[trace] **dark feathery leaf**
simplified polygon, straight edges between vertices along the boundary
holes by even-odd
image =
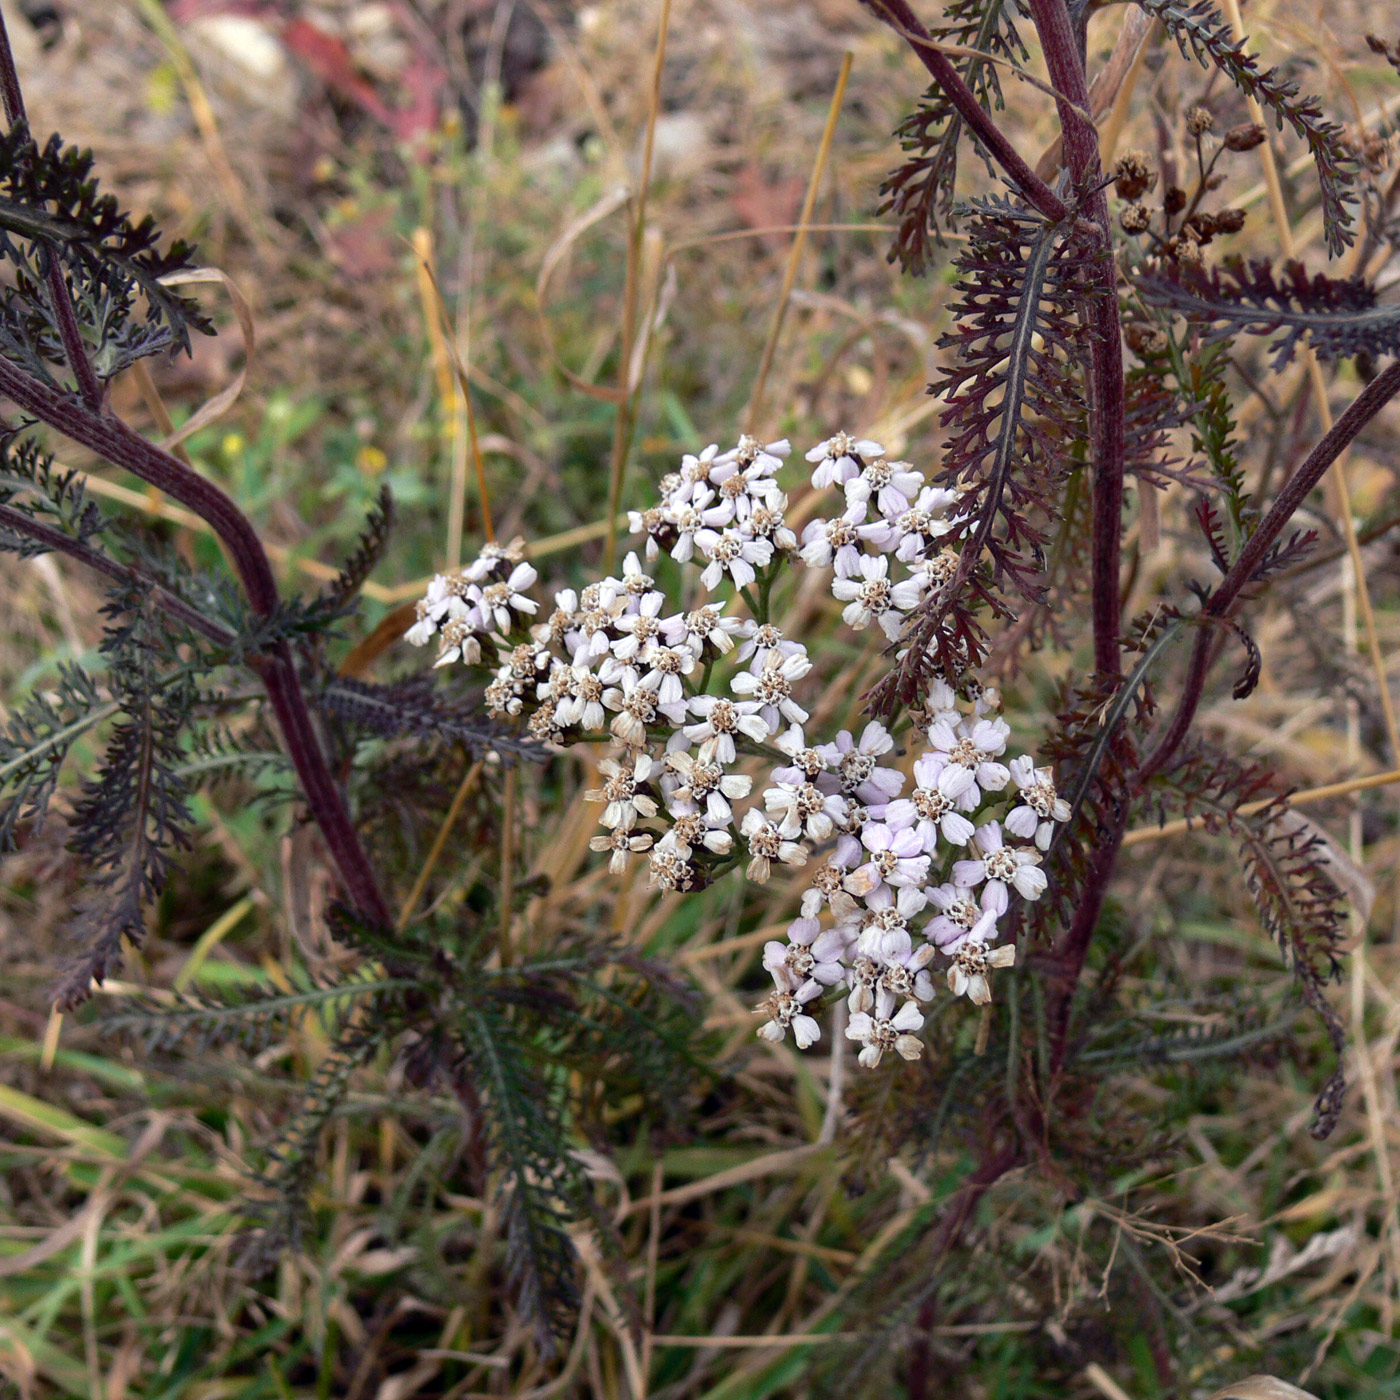
[[[86,543],[109,527],[100,510],[86,495],[86,478],[75,470],[56,470],[52,455],[44,450],[33,437],[0,439],[0,503],[33,518],[47,520],[78,543]],[[26,557],[45,552],[47,548],[27,535],[5,531],[0,546]]]
[[[18,824],[32,821],[35,831],[42,825],[65,758],[79,737],[119,711],[119,702],[102,697],[92,677],[77,665],[59,662],[57,683],[51,691],[37,692],[12,713],[0,736],[0,850],[14,850]]]
[[[117,1009],[101,1017],[104,1030],[138,1034],[149,1052],[167,1052],[183,1041],[190,1042],[198,1055],[225,1044],[237,1044],[251,1056],[261,1052],[308,1011],[313,1011],[333,1029],[353,1016],[366,1001],[409,989],[416,984],[404,979],[353,975],[342,982],[288,993],[272,988],[243,988],[234,999],[221,1001],[202,994],[183,993],[172,1006],[130,998],[117,1003]]]
[[[391,994],[378,993],[358,1017],[344,1025],[308,1085],[301,1107],[278,1142],[268,1149],[269,1163],[258,1175],[258,1182],[272,1197],[253,1212],[262,1215],[267,1223],[244,1247],[243,1262],[269,1268],[282,1249],[296,1246],[307,1210],[307,1197],[318,1166],[318,1147],[322,1130],[342,1103],[353,1075],[400,1029],[399,1021],[388,1012]]]
[[[123,939],[139,945],[145,935],[144,909],[163,890],[172,850],[189,848],[192,817],[187,805],[190,783],[179,771],[184,758],[182,734],[200,697],[191,672],[182,668],[161,676],[159,667],[170,641],[161,619],[148,616],[144,594],[134,591],[115,594],[104,611],[110,620],[102,648],[109,661],[109,682],[120,716],[109,734],[106,751],[95,776],[86,779],[74,809],[69,849],[86,869],[85,888],[74,925],[86,948],[65,970],[53,993],[56,1004],[70,1010],[121,965]]]
[[[1286,261],[1277,275],[1270,260],[1229,257],[1221,266],[1209,268],[1180,265],[1138,279],[1144,300],[1185,316],[1193,325],[1210,327],[1210,338],[1219,341],[1244,333],[1263,335],[1283,332],[1269,348],[1272,369],[1277,372],[1288,366],[1305,340],[1324,361],[1366,353],[1371,356],[1400,354],[1400,304],[1379,305],[1374,286],[1359,276],[1341,279],[1309,274],[1300,262]]]
[[[1067,449],[1084,409],[1076,377],[1080,304],[1087,293],[1087,252],[1064,231],[1009,201],[988,198],[969,207],[968,241],[957,257],[962,298],[951,306],[956,325],[938,344],[953,352],[951,365],[930,388],[948,404],[941,419],[947,435],[937,484],[960,490],[961,533],[949,541],[960,546],[955,569],[912,613],[899,643],[905,654],[868,698],[872,711],[890,713],[896,704],[917,706],[934,676],[952,677],[981,658],[982,634],[972,615],[976,604],[1009,616],[1008,592],[1036,604],[1044,597],[1044,545],[1056,516],[1058,489],[1074,463]]]
[[[1321,1019],[1339,1059],[1336,1069],[1317,1096],[1312,1134],[1327,1137],[1335,1124],[1345,1089],[1344,1066],[1345,1031],[1322,991],[1326,982],[1339,976],[1338,960],[1344,928],[1345,898],[1328,869],[1328,853],[1318,834],[1290,820],[1290,810],[1273,773],[1262,765],[1250,765],[1198,743],[1171,769],[1153,778],[1150,791],[1164,820],[1173,807],[1189,819],[1199,819],[1206,832],[1231,834],[1241,850],[1247,885],[1264,928],[1278,944],[1287,966],[1292,970],[1303,1000]],[[1269,804],[1254,812],[1243,810],[1261,800]]]
[[[1357,164],[1343,142],[1344,131],[1338,124],[1325,118],[1316,97],[1300,96],[1297,84],[1284,78],[1277,69],[1261,70],[1258,58],[1233,37],[1230,27],[1211,0],[1139,0],[1142,9],[1159,20],[1186,57],[1193,54],[1203,65],[1217,67],[1234,85],[1272,113],[1280,130],[1286,122],[1307,144],[1316,166],[1322,199],[1324,233],[1329,253],[1337,255],[1354,240],[1352,206],[1357,200],[1352,190]]]
[[[487,1004],[465,1006],[456,1019],[465,1068],[481,1100],[482,1125],[493,1166],[502,1179],[499,1194],[504,1223],[507,1275],[520,1311],[534,1327],[540,1348],[550,1356],[570,1331],[578,1301],[577,1256],[567,1231],[571,1209],[588,1190],[580,1168],[568,1151],[560,1084],[528,1070],[528,1057],[511,1018]]]
[[[313,609],[325,611],[329,616],[340,616],[350,608],[364,584],[383,556],[393,524],[394,514],[392,495],[388,486],[383,485],[368,515],[355,548],[335,580],[324,589],[312,605]]]
[[[382,684],[346,677],[329,679],[316,695],[321,709],[356,729],[386,737],[408,737],[462,745],[475,754],[495,752],[507,763],[523,760],[541,762],[549,757],[548,751],[538,744],[522,739],[485,717],[476,703],[455,701],[440,694],[433,673],[419,674],[398,682]]]
[[[907,159],[881,186],[882,201],[876,214],[895,213],[899,225],[889,257],[911,275],[921,276],[930,265],[933,245],[942,243],[941,223],[956,227],[955,196],[958,150],[966,134],[963,119],[934,84],[922,97],[913,113],[894,132]],[[1014,26],[1012,0],[952,0],[930,32],[937,43],[975,50],[1011,62],[1023,62],[1029,55]],[[972,56],[958,60],[960,75],[985,109],[1004,107],[996,62]]]
[[[61,340],[42,289],[47,259],[56,256],[63,268],[79,325],[99,378],[108,379],[138,358],[174,347],[188,351],[190,329],[212,335],[213,325],[194,300],[176,295],[161,279],[193,267],[193,247],[177,239],[163,253],[159,248],[160,233],[150,216],[135,224],[111,195],[99,193],[92,153],[64,145],[55,135],[41,148],[21,121],[0,136],[0,258],[14,265],[14,281],[0,299],[0,351],[49,383],[54,383],[48,365],[63,362]],[[147,301],[144,321],[133,319],[138,293]]]

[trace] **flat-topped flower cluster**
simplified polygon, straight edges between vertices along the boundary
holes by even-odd
[[[808,1047],[820,1038],[814,1003],[844,987],[861,1064],[874,1067],[888,1050],[916,1059],[936,963],[953,994],[983,1005],[990,999],[989,972],[1015,961],[999,930],[1014,898],[1037,899],[1046,886],[1040,856],[1069,812],[1049,770],[1005,753],[1010,733],[996,692],[970,677],[935,685],[924,710],[891,729],[877,720],[822,741],[810,734],[803,682],[814,667],[806,646],[769,621],[771,591],[787,567],[827,568],[846,625],[858,630],[874,624],[897,643],[908,614],[957,570],[958,492],[931,487],[909,463],[888,460],[880,443],[837,434],[807,453],[813,488],[842,492],[841,514],[811,519],[799,537],[786,521],[788,499],[777,480],[790,444],[745,438],[725,453],[712,444],[661,481],[659,505],[629,515],[643,548],[627,555],[621,575],[556,593],[549,612],[530,594],[539,579],[519,540],[487,547],[467,569],[434,578],[406,638],[416,646],[437,642],[439,666],[460,663],[485,670],[487,710],[549,744],[608,741],[614,752],[599,762],[600,786],[584,795],[600,806],[601,833],[590,842],[618,874],[642,856],[655,889],[695,891],[741,865],[748,880],[767,882],[778,865],[810,869],[798,919],[763,951],[775,988],[759,1006],[761,1037]],[[649,572],[665,553],[678,564],[684,598],[670,597]],[[922,745],[908,772],[897,764],[905,727]],[[742,596],[749,615],[729,609]]]

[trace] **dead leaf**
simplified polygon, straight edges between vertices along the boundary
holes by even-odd
[[[1276,1377],[1261,1374],[1251,1376],[1227,1386],[1213,1393],[1207,1400],[1318,1400],[1318,1397]]]

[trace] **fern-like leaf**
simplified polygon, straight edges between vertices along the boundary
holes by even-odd
[[[577,1257],[567,1231],[571,1202],[575,1208],[587,1189],[577,1162],[567,1151],[559,1084],[529,1072],[527,1053],[510,1018],[483,1003],[465,1007],[457,1021],[465,1068],[481,1100],[484,1132],[494,1166],[502,1179],[500,1196],[505,1225],[507,1272],[520,1311],[533,1323],[541,1348],[552,1354],[556,1340],[567,1335],[577,1304]]]
[[[982,639],[968,600],[1008,616],[1007,593],[1035,603],[1043,599],[1043,548],[1056,515],[1058,488],[1073,463],[1065,449],[1084,407],[1076,378],[1078,304],[1086,292],[1086,252],[1062,230],[1006,200],[988,199],[971,206],[967,243],[958,257],[962,298],[951,307],[956,326],[938,344],[953,352],[950,367],[930,388],[947,402],[942,421],[947,434],[939,483],[962,490],[958,509],[963,521],[956,569],[941,587],[931,590],[912,615],[900,642],[905,654],[870,696],[870,708],[888,713],[896,704],[917,705],[934,675],[953,675],[978,661]]]
[[[1165,818],[1168,799],[1188,818],[1198,818],[1207,831],[1231,834],[1241,849],[1247,885],[1265,930],[1275,939],[1307,1005],[1320,1018],[1338,1055],[1338,1066],[1317,1097],[1311,1133],[1325,1138],[1336,1123],[1345,1089],[1344,1066],[1345,1031],[1322,991],[1327,981],[1339,976],[1339,952],[1345,912],[1344,895],[1328,872],[1327,849],[1316,834],[1288,820],[1289,809],[1272,773],[1262,765],[1247,765],[1203,745],[1195,745],[1172,769],[1153,778],[1153,791]],[[1262,800],[1269,804],[1253,813],[1242,810]]]
[[[1374,286],[1361,277],[1329,278],[1320,273],[1310,276],[1301,263],[1289,260],[1278,276],[1269,260],[1232,257],[1216,268],[1178,266],[1139,279],[1139,287],[1145,300],[1185,316],[1196,326],[1209,327],[1209,336],[1218,342],[1245,333],[1263,335],[1283,332],[1269,348],[1273,372],[1283,371],[1306,341],[1324,361],[1365,354],[1390,356],[1400,353],[1400,305],[1379,304]]]
[[[104,698],[90,675],[77,665],[59,663],[57,684],[52,692],[37,692],[11,716],[0,735],[0,850],[14,850],[18,824],[31,821],[37,830],[44,820],[63,762],[75,742],[84,734],[120,711],[120,703]]]
[[[1204,65],[1216,67],[1245,94],[1252,97],[1273,114],[1280,130],[1287,123],[1307,144],[1316,167],[1321,191],[1324,233],[1329,252],[1335,257],[1354,240],[1352,205],[1357,201],[1350,187],[1355,180],[1356,162],[1344,144],[1342,127],[1324,117],[1317,98],[1300,95],[1297,84],[1284,78],[1277,69],[1261,70],[1258,58],[1235,40],[1227,23],[1211,0],[1137,0],[1142,9],[1159,20],[1186,57],[1192,55]]]
[[[159,652],[167,642],[160,620],[147,618],[144,597],[136,592],[116,596],[105,611],[113,620],[102,648],[109,658],[111,686],[122,715],[111,731],[98,774],[86,780],[75,807],[69,848],[87,870],[84,890],[75,925],[87,948],[65,971],[53,993],[57,1006],[72,1009],[121,964],[123,939],[139,945],[144,936],[144,909],[164,888],[171,848],[189,848],[192,817],[186,803],[190,785],[179,770],[184,757],[181,735],[200,696],[189,672],[183,670],[163,679],[158,672]]]
[[[190,329],[212,335],[213,325],[193,300],[176,295],[160,279],[193,266],[193,247],[177,240],[164,253],[158,248],[160,234],[150,216],[135,224],[111,195],[99,193],[92,153],[64,145],[55,135],[41,149],[22,121],[0,136],[0,258],[13,264],[15,281],[0,301],[0,350],[52,384],[48,363],[62,363],[61,342],[43,290],[46,261],[55,256],[63,266],[81,331],[92,352],[93,366],[100,378],[109,378],[137,358],[173,347],[188,350]],[[145,322],[132,320],[138,292],[147,302]]]
[[[431,672],[386,685],[340,676],[328,680],[316,697],[322,709],[354,728],[385,737],[407,737],[462,745],[474,753],[496,752],[507,763],[523,760],[542,762],[549,752],[537,744],[519,738],[484,717],[476,704],[443,696]]]
[[[958,152],[965,134],[963,119],[935,85],[924,94],[914,111],[895,131],[907,159],[881,186],[882,202],[876,214],[895,213],[898,229],[889,257],[911,275],[923,275],[930,263],[934,244],[942,242],[940,223],[956,226],[955,194]],[[1012,21],[1012,0],[952,0],[931,32],[937,43],[967,48],[1015,63],[1029,56]],[[974,57],[961,60],[960,75],[985,108],[1004,106],[996,62]]]
[[[367,518],[355,548],[335,580],[322,591],[312,608],[338,617],[349,608],[383,555],[394,520],[393,501],[389,486],[383,485]]]
[[[123,1001],[101,1021],[107,1031],[138,1034],[149,1052],[168,1052],[183,1041],[189,1041],[198,1055],[227,1044],[237,1044],[250,1055],[256,1055],[281,1036],[308,1011],[313,1011],[333,1028],[346,1023],[368,1002],[367,1014],[385,1014],[381,999],[412,989],[415,983],[404,979],[357,976],[335,984],[288,993],[272,988],[242,988],[232,1000],[220,1000],[200,994],[185,993],[171,1006],[131,999]]]

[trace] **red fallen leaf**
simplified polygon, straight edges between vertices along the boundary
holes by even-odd
[[[799,176],[776,182],[766,178],[758,165],[748,162],[737,171],[730,199],[732,209],[746,227],[756,229],[795,224],[805,189],[805,181]],[[785,245],[791,240],[788,234],[762,234],[762,243],[771,248]]]
[[[395,110],[391,118],[391,128],[398,139],[412,145],[422,136],[435,129],[439,125],[440,97],[447,80],[446,71],[419,54],[410,63],[401,76],[402,89],[409,99],[408,104]]]
[[[351,281],[384,276],[395,268],[400,250],[393,233],[391,213],[387,210],[375,210],[328,232],[327,239],[329,252],[340,271]]]
[[[343,42],[302,19],[293,19],[282,28],[281,37],[289,52],[298,58],[328,87],[355,102],[390,130],[395,130],[395,114],[384,102],[372,85],[357,71],[349,50]]]

